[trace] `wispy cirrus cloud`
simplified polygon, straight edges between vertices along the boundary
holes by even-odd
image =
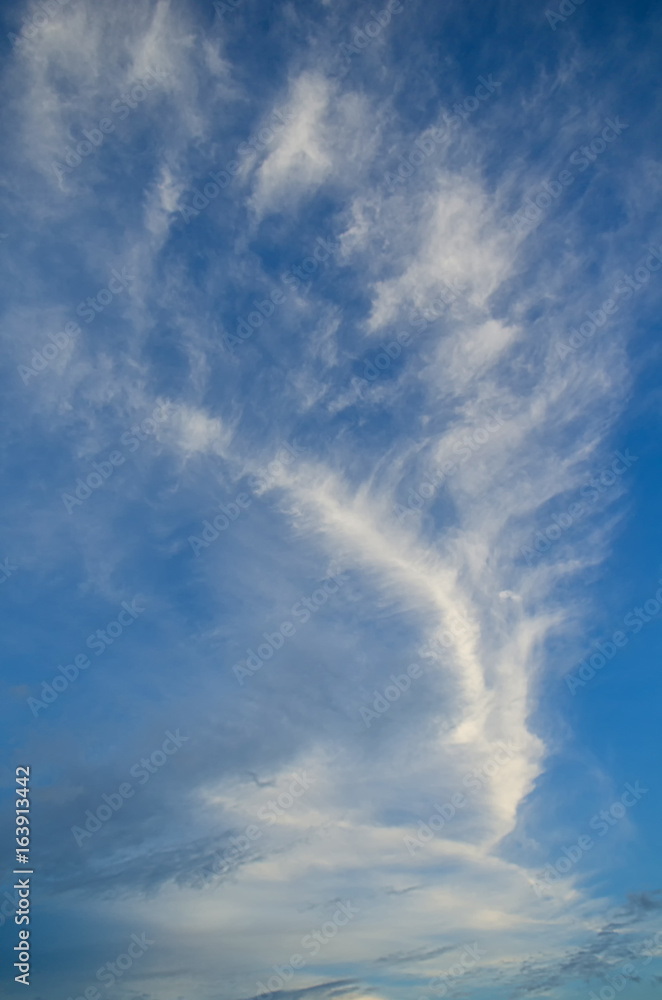
[[[159,3],[66,9],[7,63],[3,85],[17,140],[7,154],[10,226],[22,228],[3,275],[7,397],[27,432],[1,432],[13,483],[6,524],[23,570],[13,589],[12,704],[57,670],[127,595],[144,594],[151,614],[133,648],[109,648],[101,667],[20,732],[21,750],[40,762],[45,918],[51,942],[43,982],[65,982],[58,955],[67,921],[82,909],[88,922],[81,944],[94,959],[99,938],[140,925],[154,941],[133,982],[151,996],[245,998],[288,962],[305,934],[332,921],[339,900],[352,899],[361,913],[274,994],[395,998],[423,994],[445,975],[450,995],[582,994],[654,926],[658,904],[642,868],[632,876],[642,888],[618,927],[601,916],[624,889],[599,850],[541,901],[530,881],[620,784],[589,743],[577,749],[572,789],[590,805],[563,805],[568,782],[553,771],[571,739],[546,688],[567,670],[592,608],[587,590],[626,521],[626,491],[605,494],[565,544],[532,561],[521,551],[609,458],[631,402],[637,329],[660,304],[653,279],[580,350],[558,351],[576,325],[660,238],[641,200],[642,178],[657,182],[653,102],[628,100],[625,69],[608,78],[603,56],[570,32],[561,40],[527,8],[504,16],[504,36],[476,48],[462,73],[453,44],[477,14],[453,4],[443,15],[408,5],[346,74],[338,72],[338,45],[370,12],[322,4],[257,13],[242,4],[230,22],[213,23],[213,7]],[[165,731],[166,725],[196,734],[189,748],[79,849],[69,829]],[[511,224],[514,214],[618,106],[630,127],[530,228]],[[27,386],[15,372],[103,283],[120,260],[136,279]],[[71,519],[62,505],[61,492],[167,399],[168,418]],[[51,162],[153,67],[160,85],[72,175],[56,178]],[[395,187],[383,182],[387,171],[490,73],[502,87]],[[338,573],[347,581],[240,686],[232,669]],[[234,352],[227,347],[240,322],[304,263],[321,239],[339,250],[292,288]],[[427,652],[425,670],[374,726],[366,727],[359,709]],[[251,505],[200,554],[189,544],[211,512],[243,495]],[[241,144],[249,144],[232,179],[188,219],[181,209],[210,172],[228,168]],[[366,361],[406,329],[410,341],[379,378],[356,386]],[[432,480],[434,493],[405,519],[397,515],[401,498]],[[482,957],[461,976],[447,976],[465,946],[475,944]],[[443,825],[429,822],[459,792],[466,800]],[[288,792],[296,770],[315,776],[303,797]],[[413,855],[403,845],[424,823],[433,833]],[[652,16],[643,59],[650,66],[660,23]],[[220,855],[225,865],[202,884],[196,874]],[[635,820],[616,835],[624,850],[637,839]],[[84,973],[66,968],[67,990],[84,989]],[[289,793],[294,800],[264,821],[269,802]],[[47,610],[36,624],[26,609],[33,593]],[[260,132],[280,109],[282,126],[261,143]],[[617,64],[623,45],[614,34],[604,49]],[[493,766],[501,745],[517,747],[505,766]],[[401,40],[423,59],[414,74]],[[457,34],[431,36],[451,19]]]

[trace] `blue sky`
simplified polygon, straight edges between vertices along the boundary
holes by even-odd
[[[376,1000],[657,997],[662,982],[658,674],[662,647],[662,530],[659,513],[662,258],[659,59],[662,19],[655,3],[349,2],[98,2],[47,0],[3,6],[0,36],[3,133],[0,209],[4,503],[0,605],[4,614],[1,927],[5,995],[22,995],[12,973],[15,767],[31,766],[31,988],[35,1000],[248,1000],[266,992],[282,1000]]]

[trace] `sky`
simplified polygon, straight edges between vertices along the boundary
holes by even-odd
[[[542,996],[562,1000],[654,1000],[662,982],[659,719],[662,604],[661,435],[662,181],[659,66],[662,12],[656,3],[380,0],[373,5],[335,0],[42,0],[34,5],[8,1],[0,11],[2,142],[0,180],[3,516],[0,531],[0,607],[3,613],[0,938],[3,996],[53,1000],[489,1000]],[[30,821],[28,854],[16,855],[16,808]],[[30,891],[27,911],[16,886],[24,868]],[[28,976],[13,964],[29,945]]]

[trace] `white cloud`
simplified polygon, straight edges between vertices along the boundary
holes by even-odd
[[[326,181],[346,183],[345,166],[349,161],[359,173],[375,141],[375,124],[370,115],[366,99],[352,92],[340,93],[333,82],[318,72],[304,72],[291,83],[289,99],[282,110],[288,121],[278,136],[275,143],[255,172],[254,190],[250,203],[259,219],[268,212],[296,210],[301,200],[313,194]]]

